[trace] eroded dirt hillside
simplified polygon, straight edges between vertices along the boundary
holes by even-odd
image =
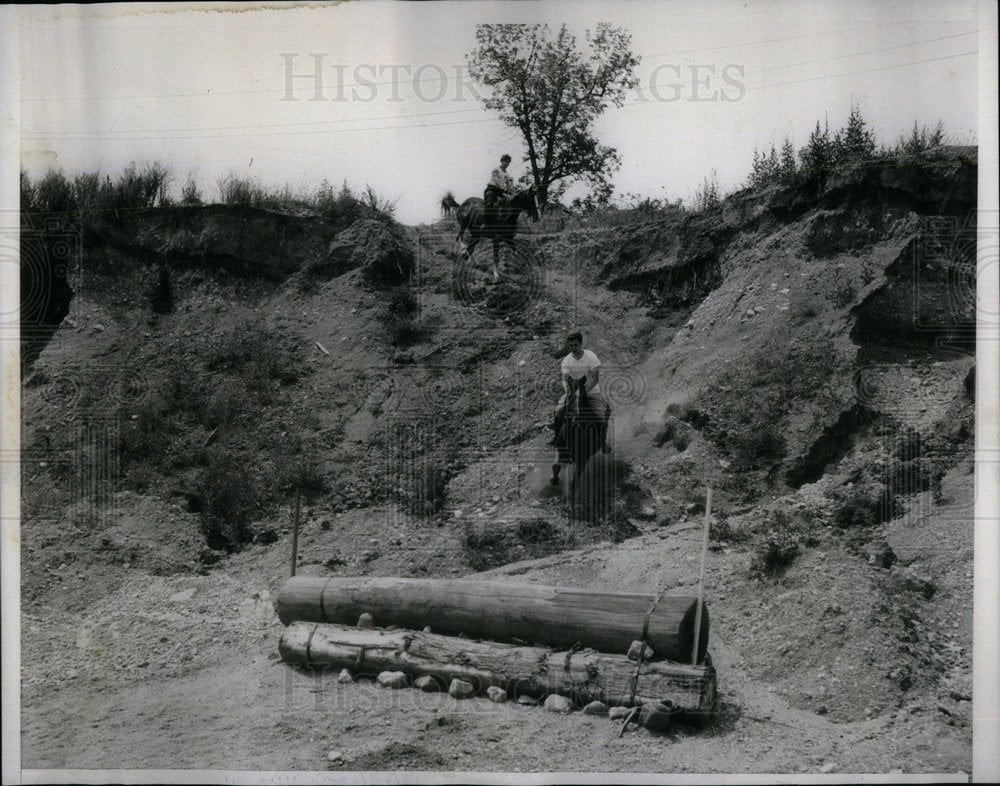
[[[25,767],[155,767],[783,772],[945,772],[970,769],[975,240],[976,151],[941,147],[918,158],[844,171],[826,180],[733,195],[715,211],[608,216],[564,227],[530,226],[494,281],[486,247],[468,263],[456,262],[452,224],[407,229],[376,215],[342,226],[299,212],[224,207],[146,210],[80,232],[82,265],[66,278],[73,292],[25,370],[22,403],[22,759]],[[694,592],[705,486],[715,494],[706,590],[723,705],[717,726],[658,736],[636,729],[621,738],[608,720],[404,694],[318,682],[274,662],[280,630],[272,600],[288,572],[294,488],[302,494],[299,572],[330,575],[464,576],[643,592]],[[559,393],[557,367],[570,328],[580,328],[603,363],[601,383],[614,409],[612,512],[597,524],[568,518],[564,491],[547,487],[552,456],[546,424]]]

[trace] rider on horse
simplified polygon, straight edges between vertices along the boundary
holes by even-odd
[[[567,336],[567,343],[570,351],[561,362],[561,380],[564,392],[557,405],[551,427],[555,432],[549,444],[554,446],[558,443],[560,432],[565,415],[568,398],[570,394],[570,379],[582,382],[588,397],[595,409],[604,408],[606,423],[609,417],[609,408],[600,391],[599,376],[600,362],[595,353],[582,347],[583,338],[581,332],[573,332]]]
[[[485,212],[484,220],[487,224],[498,215],[499,207],[512,195],[514,186],[513,179],[506,171],[511,161],[510,155],[504,154],[500,160],[500,165],[492,171],[490,179],[484,193]]]

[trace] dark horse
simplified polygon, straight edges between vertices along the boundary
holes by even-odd
[[[574,516],[578,510],[589,520],[601,519],[606,511],[610,489],[607,479],[610,463],[604,459],[608,451],[607,433],[610,410],[603,404],[588,397],[582,378],[579,382],[570,378],[570,391],[567,397],[565,417],[556,441],[558,456],[557,463],[552,465],[552,485],[557,485],[562,464],[573,464],[570,486],[570,498]]]
[[[493,277],[498,278],[499,252],[499,243],[506,243],[513,249],[519,214],[524,211],[536,222],[539,218],[539,211],[534,187],[516,193],[508,202],[492,208],[488,216],[483,199],[474,197],[468,198],[460,206],[450,192],[446,194],[441,203],[442,210],[445,215],[456,215],[459,227],[456,241],[464,246],[461,257],[465,259],[471,258],[472,253],[481,240],[488,238],[493,241]],[[467,230],[470,237],[470,243],[466,247],[462,239]]]

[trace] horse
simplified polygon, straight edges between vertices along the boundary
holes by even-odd
[[[487,238],[492,239],[493,249],[493,279],[499,279],[499,243],[505,243],[515,249],[514,239],[517,229],[518,217],[522,211],[527,213],[535,223],[539,220],[539,209],[535,188],[531,187],[516,193],[508,202],[495,206],[488,217],[484,200],[474,197],[467,198],[460,206],[449,191],[441,201],[442,213],[447,216],[455,215],[459,226],[456,243],[464,247],[460,258],[469,259],[480,241]],[[470,243],[466,246],[462,239],[467,230],[470,235]]]
[[[609,491],[607,480],[610,465],[603,457],[608,452],[607,435],[610,408],[591,400],[586,391],[583,378],[578,381],[571,378],[569,382],[570,390],[566,400],[566,409],[562,427],[556,440],[557,452],[557,462],[552,465],[551,485],[557,486],[562,464],[573,464],[573,472],[570,481],[570,499],[573,516],[580,508],[585,518],[592,521],[604,517]]]

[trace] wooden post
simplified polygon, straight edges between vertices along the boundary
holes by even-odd
[[[296,574],[297,554],[298,536],[300,512],[300,489],[296,486],[295,495],[295,501],[292,540],[292,549],[290,575],[294,577]]]
[[[703,602],[703,587],[708,547],[711,511],[712,491],[710,484],[707,488],[707,493],[704,528],[702,545],[701,562],[694,625],[694,634],[692,650],[692,664],[696,665],[698,661],[698,654],[700,635],[700,627]]]

